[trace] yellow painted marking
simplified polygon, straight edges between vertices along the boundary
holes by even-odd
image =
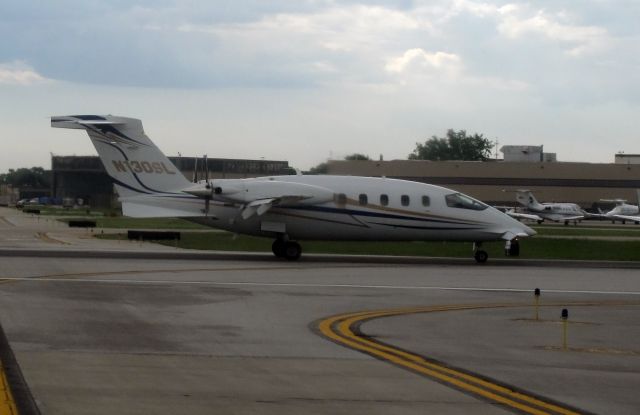
[[[11,393],[5,373],[4,368],[0,365],[0,415],[17,415],[18,413],[13,397]]]
[[[529,305],[517,304],[479,304],[466,305],[450,305],[408,308],[350,313],[334,316],[319,322],[319,330],[326,337],[338,343],[396,364],[476,395],[505,405],[529,414],[551,414],[574,415],[578,413],[573,410],[548,402],[525,393],[519,392],[473,375],[450,368],[438,363],[430,362],[421,356],[379,343],[372,339],[364,338],[354,333],[354,326],[362,322],[377,318],[409,314],[462,310],[496,308],[529,307]],[[637,303],[607,302],[578,302],[570,304],[564,303],[560,305],[586,306],[609,305],[637,305]],[[544,306],[558,306],[561,304],[545,304]]]

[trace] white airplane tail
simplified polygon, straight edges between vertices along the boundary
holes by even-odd
[[[543,205],[537,201],[532,192],[528,190],[518,190],[516,193],[516,198],[517,202],[524,206],[533,211],[539,211],[544,209]]]
[[[146,217],[153,216],[202,216],[201,208],[193,202],[191,195],[185,194],[182,190],[192,185],[184,176],[145,134],[140,120],[118,116],[75,115],[71,116],[51,116],[51,126],[57,128],[82,129],[86,130],[107,172],[113,180],[123,205],[123,213],[128,216]]]

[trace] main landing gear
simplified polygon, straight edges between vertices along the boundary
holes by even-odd
[[[481,249],[482,243],[480,242],[475,242],[473,246],[474,252],[474,257],[477,263],[485,263],[488,259],[488,253],[485,251]]]
[[[272,251],[276,257],[285,259],[290,260],[296,260],[300,258],[302,251],[300,244],[294,241],[289,240],[284,238],[278,238],[273,242],[272,247]]]

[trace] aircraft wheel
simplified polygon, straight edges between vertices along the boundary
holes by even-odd
[[[538,220],[537,222],[538,224],[542,224],[544,222],[542,220]]]
[[[275,256],[279,258],[283,258],[285,255],[285,242],[280,239],[277,239],[273,242],[272,247],[272,251]]]
[[[300,245],[296,242],[289,241],[284,244],[284,255],[282,256],[288,260],[297,260],[301,256],[302,250]]]
[[[488,260],[488,256],[487,252],[482,250],[479,250],[474,253],[474,257],[477,263],[484,263]]]

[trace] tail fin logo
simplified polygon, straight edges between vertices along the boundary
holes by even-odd
[[[110,143],[116,143],[134,147],[143,146],[148,146],[148,145],[132,138],[123,133],[112,125],[108,124],[95,124],[85,126],[92,132],[95,138]]]

